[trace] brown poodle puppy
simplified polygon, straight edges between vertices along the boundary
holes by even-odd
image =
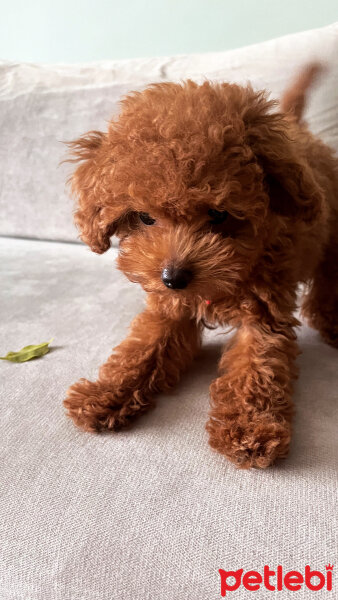
[[[130,333],[100,369],[98,381],[82,380],[70,387],[65,405],[76,425],[86,431],[119,430],[154,405],[154,395],[175,385],[198,351],[204,324],[228,325],[237,329],[220,361],[220,375],[211,385],[211,410],[207,427],[211,446],[240,467],[267,467],[278,457],[285,457],[289,448],[292,412],[292,383],[298,372],[294,362],[298,353],[295,329],[299,322],[294,315],[299,281],[308,284],[302,311],[326,341],[338,347],[338,168],[332,151],[310,133],[300,119],[306,91],[319,69],[314,65],[306,69],[283,98],[279,111],[265,92],[226,83],[160,83],[130,94],[123,100],[121,116],[111,122],[107,133],[91,132],[71,144],[74,160],[81,162],[72,177],[72,188],[79,201],[75,216],[82,238],[97,254],[108,250],[113,233],[120,238],[118,266],[131,281],[140,283],[147,293],[147,308],[133,321]]]

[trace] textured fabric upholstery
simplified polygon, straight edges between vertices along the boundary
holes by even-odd
[[[291,77],[305,64],[315,58],[326,62],[330,68],[311,98],[307,114],[312,129],[321,135],[324,140],[338,150],[338,93],[337,82],[338,24],[325,28],[285,37],[242,49],[228,52],[154,59],[141,59],[70,66],[62,65],[34,65],[0,62],[0,210],[2,217],[0,221],[0,234],[46,239],[77,240],[77,233],[72,222],[72,203],[65,187],[65,182],[70,171],[69,165],[58,165],[68,151],[62,142],[71,140],[91,129],[106,129],[107,121],[119,111],[118,104],[121,96],[134,89],[141,89],[152,81],[179,80],[189,77],[201,82],[206,78],[218,81],[226,80],[243,83],[250,80],[255,87],[269,89],[274,97],[278,97]]]
[[[174,392],[160,397],[157,408],[124,433],[98,435],[81,433],[65,417],[62,404],[66,388],[81,376],[95,378],[98,366],[126,333],[129,321],[143,307],[143,295],[139,287],[129,283],[113,266],[115,249],[99,258],[81,245],[19,240],[0,240],[2,280],[1,300],[2,330],[1,352],[54,338],[51,352],[41,359],[19,365],[1,361],[0,577],[0,600],[185,600],[189,598],[208,600],[220,597],[218,568],[261,570],[265,564],[304,571],[305,563],[322,570],[337,559],[337,455],[338,352],[321,342],[317,333],[304,326],[299,330],[301,376],[296,386],[295,399],[297,410],[292,448],[289,458],[267,471],[240,472],[208,447],[204,429],[208,408],[208,385],[216,374],[216,362],[226,337],[220,329],[207,335],[202,355]],[[232,597],[241,600],[252,595],[240,589]],[[259,599],[270,598],[271,592],[260,590]],[[308,589],[296,597],[308,598]]]

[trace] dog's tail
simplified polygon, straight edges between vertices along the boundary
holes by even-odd
[[[313,62],[304,67],[284,93],[281,99],[280,104],[282,111],[294,117],[297,121],[301,120],[305,108],[308,92],[318,78],[319,75],[325,70],[325,66],[321,63]]]

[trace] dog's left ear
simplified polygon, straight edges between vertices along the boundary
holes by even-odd
[[[107,140],[106,134],[98,131],[92,131],[75,141],[68,143],[71,153],[71,157],[67,162],[81,162],[70,178],[72,191],[77,200],[77,204],[74,218],[76,224],[80,231],[80,237],[95,252],[100,254],[106,251],[110,246],[110,238],[116,230],[119,216],[119,210],[111,190],[113,164],[109,156],[108,148],[106,148]]]
[[[270,200],[270,208],[275,213],[308,223],[314,222],[323,209],[324,194],[314,177],[311,167],[303,157],[297,139],[291,139],[290,124],[282,113],[268,113],[269,105],[274,105],[261,97],[258,101],[261,103],[260,110],[253,114],[247,124],[247,140],[265,174],[265,184]]]
[[[323,193],[314,179],[311,168],[294,157],[289,157],[283,160],[272,161],[265,158],[267,157],[260,157],[259,159],[265,174],[265,183],[270,199],[270,209],[274,212],[280,215],[303,221],[309,224],[317,219],[322,212],[323,200]]]

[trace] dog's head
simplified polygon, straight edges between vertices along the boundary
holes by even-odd
[[[205,83],[201,86],[189,80],[183,84],[155,84],[143,91],[130,94],[122,103],[122,111],[117,121],[112,121],[107,133],[92,132],[72,144],[74,159],[81,161],[72,177],[72,187],[79,201],[75,216],[83,240],[98,254],[109,249],[111,235],[120,237],[119,266],[130,279],[140,283],[147,291],[184,298],[187,303],[188,297],[213,298],[235,293],[239,282],[243,282],[265,249],[272,244],[280,226],[292,228],[298,222],[311,224],[320,209],[322,196],[313,179],[311,171],[297,151],[297,144],[289,138],[287,118],[273,110],[275,103],[267,100],[266,94],[235,85]]]

